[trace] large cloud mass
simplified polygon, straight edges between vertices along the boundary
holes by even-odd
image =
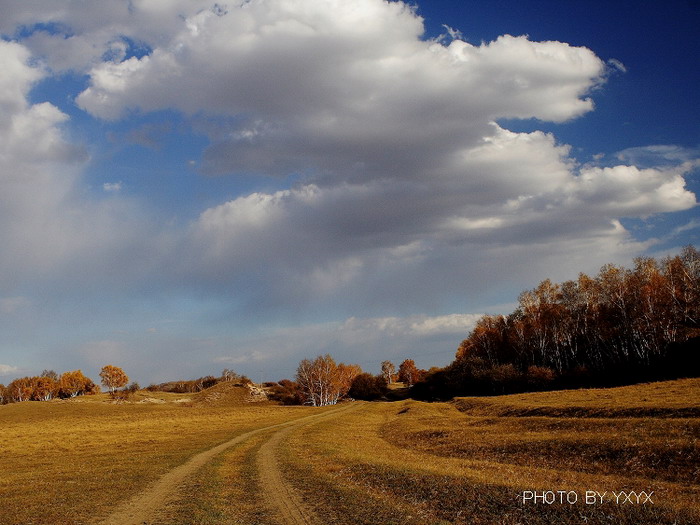
[[[23,261],[48,261],[65,271],[77,267],[81,276],[99,275],[111,261],[128,287],[150,275],[166,285],[228,294],[256,312],[290,307],[339,308],[339,316],[368,315],[448,311],[467,293],[478,293],[496,281],[568,274],[586,259],[589,266],[626,258],[642,249],[619,220],[682,210],[696,206],[682,176],[698,165],[693,158],[656,167],[579,165],[568,147],[544,132],[514,133],[495,122],[511,118],[564,122],[594,110],[590,93],[605,82],[606,66],[591,50],[558,42],[536,42],[508,35],[477,46],[455,38],[424,40],[422,19],[405,3],[374,0],[257,0],[213,7],[207,2],[141,1],[94,4],[26,2],[7,4],[0,30],[13,35],[19,26],[34,28],[18,43],[0,42],[0,88],[1,238],[6,247],[0,260],[4,267],[20,267]],[[166,235],[145,219],[147,213],[116,193],[103,203],[82,199],[76,189],[84,153],[61,136],[67,117],[50,103],[29,104],[28,91],[42,76],[71,70],[89,75],[89,84],[76,99],[78,106],[96,118],[111,121],[162,110],[178,110],[207,135],[211,143],[203,154],[203,170],[209,175],[272,175],[276,189],[243,194],[204,210],[186,227]]]

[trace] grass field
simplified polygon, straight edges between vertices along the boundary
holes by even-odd
[[[316,506],[318,514],[328,516],[328,523],[513,523],[669,523],[700,523],[700,442],[700,420],[697,416],[700,400],[700,380],[683,380],[613,389],[558,392],[484,398],[464,398],[452,403],[422,403],[411,401],[389,404],[374,404],[341,420],[318,425],[313,433],[297,433],[287,446],[287,474]],[[559,491],[575,491],[577,504],[535,504],[523,499],[524,491]],[[633,504],[623,496],[617,503],[611,492],[653,493],[651,503],[643,496]],[[585,504],[586,491],[608,492],[602,504]]]
[[[316,420],[294,427],[277,450],[284,476],[323,524],[537,524],[556,523],[687,524],[700,523],[700,417],[700,380],[694,379],[601,390],[585,390],[460,399],[450,403],[423,403],[409,400],[392,403],[364,403],[336,417]],[[166,403],[109,404],[106,397],[67,402],[27,403],[0,407],[3,453],[0,457],[0,523],[95,523],[107,514],[114,503],[128,499],[163,474],[196,453],[248,430],[317,413],[318,409],[243,403],[226,395],[201,394],[197,399],[174,403],[185,396],[161,396]],[[260,473],[256,467],[257,452],[275,430],[264,431],[219,455],[179,487],[177,497],[149,523],[270,525],[279,522],[260,498]],[[578,501],[550,504],[524,499],[528,492],[565,491]],[[585,504],[586,491],[606,492],[602,503]],[[646,496],[615,501],[613,492]]]
[[[0,407],[0,524],[71,524],[94,523],[109,512],[115,503],[134,495],[149,483],[195,454],[248,430],[300,417],[314,409],[300,407],[290,410],[266,403],[242,403],[240,394],[202,404],[197,396],[145,392],[137,396],[134,403],[113,404],[105,394],[64,401],[19,403]],[[137,403],[145,398],[151,402]]]

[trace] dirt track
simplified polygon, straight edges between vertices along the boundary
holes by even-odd
[[[282,525],[322,525],[322,521],[317,518],[314,514],[303,502],[301,498],[289,483],[285,481],[279,468],[276,452],[279,445],[288,434],[299,427],[312,424],[326,418],[336,416],[341,413],[358,407],[352,406],[341,407],[335,410],[295,421],[294,423],[275,433],[260,447],[257,457],[257,467],[260,477],[261,487],[267,506],[274,512],[278,522]]]
[[[343,406],[334,410],[308,416],[292,421],[260,428],[240,435],[228,441],[192,457],[185,463],[171,470],[149,486],[140,494],[128,501],[119,505],[115,511],[98,525],[139,525],[148,524],[150,519],[163,507],[176,496],[178,487],[191,475],[217,455],[257,434],[277,428],[278,429],[261,447],[258,453],[257,462],[265,502],[275,514],[280,523],[286,525],[314,525],[320,523],[313,514],[303,503],[292,487],[284,480],[279,469],[275,451],[284,437],[294,429],[337,414],[353,407]]]

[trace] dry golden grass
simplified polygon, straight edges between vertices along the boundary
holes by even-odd
[[[198,401],[196,396],[144,392],[135,401],[150,398],[167,401],[163,403],[152,402],[115,404],[104,394],[67,401],[19,403],[0,407],[1,446],[0,465],[0,524],[67,524],[94,523],[108,514],[115,504],[136,494],[146,485],[191,456],[246,431],[300,417],[309,409],[289,410],[266,403],[224,403],[220,398],[213,405]],[[238,392],[229,392],[229,398],[236,399]]]
[[[583,389],[508,395],[501,396],[461,398],[456,401],[458,408],[471,414],[492,415],[537,415],[582,417],[643,417],[647,416],[656,417],[700,417],[700,378],[691,378],[672,381],[659,382],[604,389]]]
[[[700,523],[699,451],[700,419],[696,412],[700,399],[700,380],[683,380],[614,389],[555,392],[483,398],[464,398],[451,403],[423,403],[409,400],[393,403],[362,403],[357,410],[295,427],[279,450],[284,477],[302,494],[308,506],[327,524],[550,524],[685,524]],[[316,413],[319,409],[243,403],[243,391],[227,387],[199,396],[142,393],[166,403],[111,404],[105,395],[68,402],[28,403],[0,407],[3,453],[0,457],[0,523],[94,523],[108,514],[113,505],[140,492],[143,487],[194,454],[249,430]],[[270,525],[275,522],[258,497],[260,482],[255,457],[274,429],[257,434],[220,455],[181,485],[178,497],[152,523],[167,524],[219,524]],[[653,504],[616,504],[609,496],[604,504],[586,505],[582,499],[585,491],[654,491]],[[580,500],[575,505],[523,503],[524,490],[575,490]]]
[[[460,400],[456,403],[422,403],[411,401],[392,404],[375,403],[340,420],[319,423],[311,432],[297,432],[288,444],[286,459],[288,475],[328,524],[453,523],[619,523],[623,524],[700,523],[700,488],[697,483],[700,464],[698,445],[700,422],[697,417],[684,417],[697,406],[700,380],[686,380],[617,389],[547,393]],[[575,504],[552,505],[523,503],[522,495],[524,490],[575,490],[579,501]],[[615,504],[611,491],[654,491],[653,504]],[[523,414],[544,408],[573,412],[576,416],[502,416],[514,410]],[[586,490],[608,491],[608,497],[603,505],[585,505],[584,496]],[[457,411],[456,406],[477,406],[477,415]],[[645,410],[645,417],[613,417],[641,409]],[[581,417],[584,411],[597,414],[604,409],[606,417]]]

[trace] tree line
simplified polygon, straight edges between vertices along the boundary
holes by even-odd
[[[409,387],[427,376],[429,371],[417,368],[413,359],[406,359],[397,367],[388,360],[381,363],[381,374],[376,375],[363,371],[360,365],[354,364],[337,363],[328,353],[312,359],[305,359],[300,362],[295,375],[295,380],[285,379],[275,382],[265,383],[269,398],[289,405],[298,404],[307,404],[313,406],[321,406],[332,405],[347,399],[372,400],[385,399],[389,392],[389,385],[398,381]]]
[[[459,345],[454,362],[447,367],[427,376],[416,388],[415,395],[427,398],[471,394],[489,394],[538,389],[619,384],[700,374],[700,358],[697,351],[700,333],[700,253],[689,245],[678,255],[658,261],[649,257],[636,258],[632,269],[606,264],[594,278],[582,273],[577,279],[558,284],[546,279],[535,288],[520,294],[518,308],[509,315],[485,315],[478,322],[467,338]]]
[[[100,387],[83,374],[81,370],[69,371],[59,374],[52,370],[44,370],[39,376],[23,377],[15,379],[6,386],[0,384],[0,404],[4,404],[27,401],[49,401],[55,398],[65,399],[85,395],[92,395],[101,392]],[[125,386],[128,382],[128,377],[121,368],[111,365],[106,365],[100,372],[102,385],[114,394],[117,389]]]

